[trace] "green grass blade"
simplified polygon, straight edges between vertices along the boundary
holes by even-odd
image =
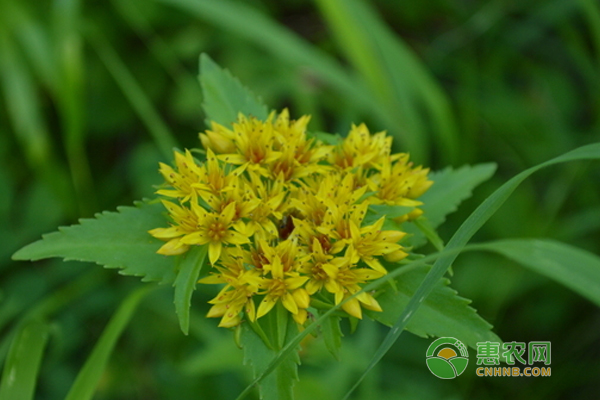
[[[49,319],[56,313],[64,307],[86,294],[91,292],[94,288],[105,283],[105,276],[99,269],[93,269],[74,280],[50,293],[40,300],[36,302],[31,306],[26,308],[20,308],[18,312],[24,314],[20,318],[0,341],[0,363],[4,360],[8,352],[12,339],[23,325],[33,320],[44,320]]]
[[[14,21],[14,34],[25,54],[29,60],[29,63],[36,72],[39,78],[49,91],[54,91],[59,79],[57,74],[56,61],[52,42],[52,38],[44,24],[30,15],[23,3],[13,2],[10,7],[6,10],[9,14],[9,18]]]
[[[538,170],[548,166],[565,162],[579,160],[600,159],[600,143],[595,143],[578,148],[546,162],[525,170],[508,181],[488,197],[465,221],[449,241],[444,251],[435,263],[433,267],[421,284],[373,357],[367,368],[346,396],[347,399],[369,372],[381,359],[385,355],[401,334],[408,322],[422,302],[431,292],[438,281],[442,278],[446,271],[458,256],[458,252],[452,252],[452,250],[461,250],[471,238],[508,198],[521,182]]]
[[[410,152],[414,159],[419,162],[426,162],[430,144],[428,137],[428,127],[432,130],[442,150],[441,154],[447,158],[446,162],[455,161],[458,154],[458,135],[449,100],[441,88],[432,77],[426,68],[409,47],[384,23],[382,19],[368,3],[360,0],[320,0],[319,3],[334,30],[356,66],[363,74],[381,101],[380,106],[384,107],[388,117],[394,124],[388,127]],[[421,104],[425,113],[419,113]]]
[[[369,33],[373,34],[373,39],[378,45],[382,57],[394,86],[396,97],[400,99],[402,103],[406,103],[405,107],[414,107],[415,102],[422,105],[427,114],[421,117],[424,124],[430,123],[434,138],[439,142],[440,153],[447,163],[453,163],[458,159],[459,143],[458,131],[449,99],[425,66],[408,46],[387,26],[382,21],[368,3],[357,1],[358,7],[358,15],[370,26]],[[412,91],[412,96],[408,96]]]
[[[408,91],[404,90],[395,92],[389,72],[379,52],[380,40],[374,37],[373,31],[380,22],[373,13],[373,18],[365,20],[363,12],[356,1],[329,0],[318,0],[318,4],[324,17],[350,62],[364,78],[374,96],[378,100],[378,104],[386,114],[392,124],[386,127],[403,148],[410,149],[412,157],[420,162],[425,161],[428,144],[427,136],[419,117],[413,101],[407,98]],[[402,69],[402,65],[398,65],[397,69]]]
[[[22,145],[28,162],[35,168],[41,167],[49,160],[51,152],[50,141],[48,130],[40,111],[40,106],[34,82],[25,63],[17,51],[11,38],[4,32],[0,32],[0,63],[3,88],[8,114],[12,121],[17,138]]]
[[[194,15],[225,30],[244,38],[269,52],[275,58],[283,61],[298,69],[310,68],[312,73],[316,74],[318,78],[338,91],[343,99],[347,99],[378,119],[382,126],[391,126],[391,121],[389,117],[382,109],[362,81],[346,71],[335,59],[315,47],[291,31],[255,9],[243,3],[226,0],[214,1],[178,0],[155,0],[160,3],[172,5],[187,13]]]
[[[36,385],[36,381],[44,350],[49,336],[50,328],[49,324],[38,320],[33,320],[24,324],[14,338],[9,351],[4,368],[0,385],[0,400],[26,400],[33,399]]]
[[[77,196],[81,214],[89,215],[97,208],[89,163],[85,148],[86,131],[85,126],[84,75],[83,41],[78,29],[80,24],[80,7],[79,0],[67,0],[65,1],[55,1],[53,7],[53,24],[55,52],[57,56],[57,64],[59,80],[54,86],[58,109],[61,120],[64,144],[74,186]]]
[[[129,295],[123,302],[117,311],[111,319],[77,377],[66,397],[65,400],[91,400],[117,341],[128,323],[141,300],[147,295],[151,288],[149,287],[142,287]]]
[[[187,69],[183,64],[180,56],[170,43],[156,30],[149,18],[144,11],[143,4],[132,1],[112,0],[111,2],[114,8],[129,25],[129,26],[145,44],[156,59],[178,87],[181,92],[192,91],[199,104],[202,100],[201,90],[197,82],[196,75]]]
[[[353,2],[338,0],[317,0],[316,2],[334,34],[349,59],[358,71],[364,76],[365,80],[382,103],[388,103],[392,101],[393,95],[387,79],[385,68],[381,63],[374,47],[373,47],[363,29],[356,29],[356,21],[352,8]]]
[[[188,334],[190,313],[191,298],[202,269],[206,264],[206,257],[208,250],[208,244],[201,246],[196,246],[186,253],[180,265],[180,269],[174,283],[175,289],[175,294],[174,301],[181,329],[186,336]]]
[[[596,68],[594,69],[597,73],[597,68],[600,67],[600,6],[593,0],[579,0],[580,8],[581,6],[582,16],[585,18],[588,25],[595,53],[593,57],[596,63]]]
[[[562,243],[546,239],[507,239],[480,245],[481,249],[495,252],[515,261],[527,268],[539,274],[550,278],[568,287],[600,306],[600,257],[594,254],[578,248]]]
[[[165,157],[170,160],[173,156],[172,149],[178,145],[175,137],[152,104],[150,100],[132,74],[109,43],[99,34],[89,29],[86,36],[126,97],[152,136],[157,146]]]
[[[52,143],[46,122],[41,111],[41,106],[34,79],[29,72],[28,67],[14,44],[13,38],[4,30],[0,29],[0,78],[10,120],[17,140],[23,149],[27,162],[33,171],[57,193],[66,211],[73,211],[72,189],[69,183],[70,179],[53,154]]]

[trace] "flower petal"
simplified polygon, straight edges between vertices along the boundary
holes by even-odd
[[[207,314],[208,319],[209,318],[222,317],[225,313],[227,310],[227,305],[224,303],[220,303],[222,304],[217,304],[212,306],[209,310]]]
[[[301,308],[308,308],[310,304],[310,297],[306,289],[302,288],[295,290],[292,294],[297,305]]]
[[[304,324],[307,318],[308,313],[307,312],[305,309],[300,309],[299,308],[298,313],[292,315],[294,320],[299,324],[302,325]]]
[[[256,320],[256,309],[254,301],[250,298],[249,298],[245,306],[245,312],[249,319],[253,322]]]
[[[361,307],[359,302],[356,298],[352,298],[344,303],[342,306],[342,309],[352,316],[358,318],[358,319],[362,319],[362,312]]]
[[[289,290],[293,290],[299,288],[304,285],[309,278],[305,276],[296,276],[298,277],[294,277],[285,279],[285,282],[286,286]]]
[[[232,230],[228,230],[223,238],[223,241],[232,244],[242,244],[249,243],[250,241],[247,235],[244,235],[238,232]]]
[[[296,314],[298,311],[298,307],[296,303],[293,295],[289,293],[287,293],[282,297],[282,302],[285,308],[293,314]]]
[[[180,239],[182,243],[190,245],[202,245],[208,243],[209,239],[205,232],[201,231],[199,231],[187,235],[183,237]]]
[[[209,250],[208,248],[209,258],[211,264],[215,264],[218,260],[221,254],[222,248],[222,243],[220,242],[215,242],[213,241],[209,243]]]
[[[311,295],[317,292],[323,285],[323,281],[311,279],[307,284],[306,287],[307,292]]]
[[[161,239],[169,239],[181,236],[186,233],[178,226],[173,226],[168,228],[158,228],[148,231],[149,234],[156,238]]]
[[[220,215],[221,221],[223,224],[228,225],[230,224],[232,220],[236,213],[236,206],[235,202],[231,202],[231,203],[227,205]]]
[[[156,253],[169,256],[183,254],[189,250],[189,246],[185,245],[181,243],[180,239],[172,239],[161,247]]]
[[[229,328],[239,325],[241,323],[241,319],[239,315],[240,314],[235,314],[232,312],[228,312],[228,313],[224,315],[218,326],[220,327]]]
[[[276,300],[268,296],[266,296],[261,302],[257,311],[256,315],[256,319],[257,319],[263,316],[271,310],[275,305],[276,304]]]

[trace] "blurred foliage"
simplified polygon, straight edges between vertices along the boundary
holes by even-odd
[[[140,282],[86,264],[49,261],[30,264],[10,262],[12,252],[58,226],[151,195],[160,178],[156,162],[169,160],[171,146],[194,147],[204,126],[200,87],[196,78],[199,52],[206,52],[275,108],[290,107],[292,115],[312,114],[311,128],[316,131],[345,132],[352,122],[366,122],[373,131],[387,129],[395,138],[395,145],[435,170],[483,162],[498,162],[499,172],[442,224],[440,235],[446,241],[478,203],[515,173],[578,146],[598,140],[600,131],[600,7],[592,0],[455,2],[444,0],[421,2],[320,0],[316,1],[128,0],[101,2],[4,0],[0,6],[0,360],[5,361],[12,338],[27,327],[32,318],[39,319],[49,334],[35,398],[63,399],[117,307]],[[466,296],[505,341],[552,340],[552,378],[477,378],[472,364],[459,379],[447,382],[433,377],[425,367],[424,354],[430,341],[407,335],[401,338],[355,394],[356,398],[524,398],[592,397],[598,392],[593,379],[600,375],[600,313],[596,306],[567,289],[494,254],[471,253],[461,256],[454,266],[453,287]],[[168,288],[158,289],[145,298],[122,336],[100,382],[96,399],[149,399],[234,398],[251,379],[229,333],[203,317],[212,293],[196,293],[188,337],[181,334]],[[526,181],[474,239],[541,237],[555,239],[599,253],[600,201],[600,169],[592,163],[578,162],[545,170]],[[339,363],[331,358],[320,339],[304,343],[297,398],[341,398],[367,363],[386,331],[378,325],[366,323],[343,342]]]

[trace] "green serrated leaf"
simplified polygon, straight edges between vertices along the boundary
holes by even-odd
[[[167,220],[163,214],[165,208],[159,203],[151,204],[140,202],[134,207],[118,207],[118,212],[104,212],[96,215],[95,219],[81,219],[80,224],[59,228],[58,232],[43,235],[43,239],[26,246],[13,255],[13,260],[37,260],[54,257],[58,257],[68,260],[94,262],[107,268],[120,268],[119,274],[143,277],[141,281],[154,281],[162,283],[173,282],[175,276],[173,258],[155,253],[164,243],[147,233],[150,229],[166,226]]]
[[[191,298],[202,269],[206,264],[206,257],[208,250],[208,244],[201,246],[195,246],[186,253],[180,264],[180,268],[174,283],[175,289],[174,301],[176,310],[178,316],[181,329],[186,336],[189,330],[189,311],[191,303]]]
[[[275,370],[261,381],[259,385],[260,398],[264,400],[291,400],[294,398],[293,393],[293,384],[298,380],[297,367],[300,361],[297,350],[295,351],[279,363]],[[244,324],[242,334],[242,343],[244,351],[244,363],[253,365],[254,372],[254,377],[258,376],[270,365],[271,361],[277,357],[278,352],[268,347],[256,333],[248,324]],[[289,317],[286,339],[286,343],[297,335],[298,331],[296,323]],[[276,341],[275,338],[271,338],[272,343]]]
[[[423,202],[422,208],[432,227],[436,228],[444,222],[447,215],[456,211],[461,202],[470,197],[474,188],[491,177],[496,169],[496,165],[492,163],[480,164],[472,166],[466,165],[457,169],[447,168],[441,171],[433,172],[428,177],[435,182],[429,190],[418,199]]]
[[[275,349],[275,345],[272,344],[270,340],[269,336],[266,334],[258,320],[254,321],[248,320],[248,323],[250,326],[258,336],[262,339],[264,344],[269,348],[271,349]],[[270,314],[266,314],[268,315],[264,317],[266,317]],[[241,340],[240,338],[240,342],[241,344]]]
[[[267,107],[249,90],[242,85],[238,79],[233,77],[230,72],[221,68],[206,54],[200,55],[200,72],[199,79],[202,87],[204,100],[203,107],[207,117],[207,125],[209,125],[208,121],[214,121],[222,125],[228,126],[237,120],[238,112],[248,116],[253,116],[261,120],[265,120],[268,115]]]
[[[278,302],[270,312],[252,324],[255,328],[255,332],[260,335],[268,346],[272,346],[272,349],[277,350],[281,349],[284,345],[289,321],[289,311],[287,311],[281,302]]]
[[[405,329],[421,337],[442,337],[446,336],[458,338],[472,348],[476,348],[476,343],[482,341],[501,341],[491,330],[492,326],[479,316],[474,309],[469,306],[470,300],[458,296],[456,291],[447,286],[450,282],[446,279],[442,279],[435,286],[431,294],[426,298]],[[395,323],[429,270],[427,267],[421,267],[402,274],[397,281],[397,293],[387,286],[377,299],[383,310],[383,312],[365,311],[369,317],[390,327]]]
[[[488,243],[481,245],[482,249],[496,252],[519,263],[533,271],[550,278],[566,286],[600,306],[600,257],[594,254],[578,248],[562,243],[546,239],[508,239]]]
[[[429,190],[418,199],[424,203],[421,207],[428,221],[431,228],[435,229],[445,221],[447,215],[457,210],[460,203],[471,196],[474,188],[492,176],[496,168],[496,164],[491,163],[472,166],[466,165],[455,170],[449,167],[441,171],[433,172],[428,177],[435,182]],[[411,235],[406,242],[407,245],[417,248],[425,244],[428,239],[426,233],[412,222],[405,222],[400,229]]]
[[[0,400],[22,400],[33,399],[39,370],[45,346],[49,337],[50,327],[47,323],[37,320],[33,320],[23,325],[13,339],[3,371],[0,386]]]
[[[339,355],[341,346],[341,338],[343,335],[341,331],[340,324],[341,318],[337,316],[329,316],[321,325],[321,329],[326,347],[335,359],[339,361],[340,357]]]

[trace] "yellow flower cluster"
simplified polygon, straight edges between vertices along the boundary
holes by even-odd
[[[207,245],[212,271],[201,283],[226,285],[211,302],[209,317],[221,317],[220,327],[238,326],[244,316],[253,321],[265,315],[279,302],[291,313],[296,322],[304,324],[312,298],[336,304],[359,291],[365,282],[384,276],[386,272],[379,259],[398,261],[407,255],[399,242],[406,234],[397,230],[382,230],[385,218],[369,223],[365,222],[370,205],[384,204],[416,207],[422,204],[415,200],[433,184],[427,178],[428,169],[413,166],[407,154],[391,154],[391,139],[382,132],[371,135],[365,125],[353,126],[347,137],[337,145],[326,145],[307,134],[308,115],[296,120],[289,120],[288,110],[277,115],[273,112],[265,122],[241,114],[230,130],[216,123],[199,137],[207,153],[206,163],[198,163],[189,151],[175,154],[175,168],[161,163],[160,170],[166,181],[165,188],[156,193],[172,200],[162,200],[173,222],[170,227],[153,229],[148,233],[166,242],[157,252],[166,255],[179,255],[196,245]],[[342,309],[352,316],[362,318],[362,309],[381,311],[380,305],[370,293],[364,292],[343,304]],[[416,209],[403,219],[419,216]]]

